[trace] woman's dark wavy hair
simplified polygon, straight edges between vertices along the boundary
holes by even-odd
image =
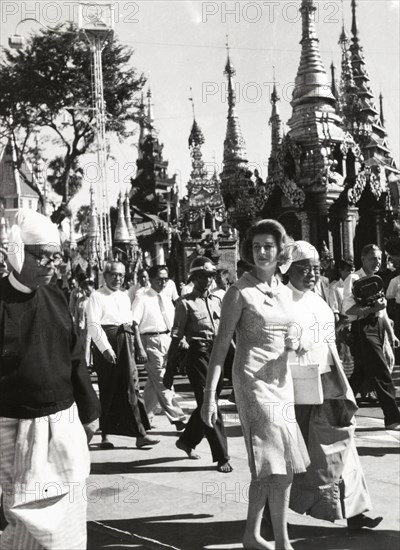
[[[282,225],[277,221],[272,219],[264,219],[257,222],[248,229],[245,239],[241,242],[240,254],[243,261],[253,266],[255,265],[253,256],[252,247],[253,239],[256,235],[265,234],[271,234],[275,239],[278,250],[278,263],[284,263],[290,256],[290,245],[293,241],[286,233],[286,231]]]

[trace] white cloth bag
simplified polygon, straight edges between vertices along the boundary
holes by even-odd
[[[297,360],[289,362],[289,365],[293,381],[295,405],[315,405],[323,403],[323,391],[319,364],[310,362],[306,355],[302,356],[297,356]]]

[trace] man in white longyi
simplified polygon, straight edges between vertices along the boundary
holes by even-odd
[[[54,550],[58,549],[79,550],[86,548],[86,503],[85,482],[90,470],[90,461],[85,430],[89,439],[95,430],[99,413],[99,404],[91,384],[87,369],[83,362],[81,350],[64,294],[56,285],[50,284],[56,268],[61,262],[59,233],[55,225],[47,218],[35,212],[19,210],[9,236],[8,260],[12,267],[12,274],[0,281],[0,485],[3,492],[3,506],[5,518],[8,524],[1,535],[0,546],[2,550]]]

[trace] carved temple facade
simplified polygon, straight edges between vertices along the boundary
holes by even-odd
[[[229,54],[225,70],[228,81],[228,121],[221,178],[221,189],[230,221],[242,234],[255,219],[270,217],[280,220],[293,238],[308,240],[321,251],[326,243],[334,258],[349,257],[359,258],[360,249],[367,243],[376,242],[383,250],[385,237],[390,235],[399,213],[400,175],[389,148],[384,122],[382,100],[380,96],[380,111],[376,108],[357,27],[356,1],[352,0],[352,27],[350,40],[343,28],[340,38],[342,61],[340,85],[336,84],[335,67],[331,65],[331,76],[326,72],[321,58],[315,24],[316,0],[302,0],[300,11],[302,23],[301,54],[291,104],[293,113],[288,121],[289,130],[285,136],[279,110],[279,97],[275,84],[271,96],[272,113],[270,118],[271,138],[271,150],[268,166],[268,175],[265,183],[247,169],[246,149],[235,108],[236,104],[232,80],[235,73]]]
[[[215,171],[212,175],[208,174],[203,160],[202,147],[205,141],[203,133],[194,117],[193,123],[188,141],[192,165],[192,169],[189,181],[187,185],[187,197],[180,201],[179,232],[179,237],[174,240],[177,262],[177,273],[179,282],[186,282],[190,264],[197,255],[205,255],[218,265],[218,269],[228,269],[233,277],[235,276],[236,264],[239,259],[237,231],[232,229],[228,222],[223,198],[220,190],[221,183]]]

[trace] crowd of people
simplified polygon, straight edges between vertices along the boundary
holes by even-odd
[[[375,244],[365,246],[361,254],[362,268],[355,272],[353,260],[345,257],[337,264],[337,279],[333,279],[331,259],[321,258],[316,248],[306,241],[293,241],[276,220],[262,220],[251,227],[241,245],[241,259],[235,279],[204,256],[197,256],[190,265],[189,280],[179,293],[165,265],[156,265],[138,272],[137,283],[125,288],[126,266],[117,260],[106,262],[103,272],[104,283],[96,290],[93,280],[85,275],[70,279],[68,297],[57,286],[57,268],[62,262],[59,233],[49,219],[35,212],[20,210],[10,233],[9,274],[0,279],[1,374],[0,383],[0,481],[5,528],[1,537],[1,548],[31,550],[86,547],[86,512],[84,499],[69,495],[84,483],[89,473],[88,443],[99,428],[101,435],[100,449],[113,449],[112,435],[135,436],[137,448],[156,446],[160,441],[149,434],[155,423],[157,409],[163,412],[178,435],[176,446],[190,460],[200,459],[196,448],[205,436],[218,471],[225,475],[233,472],[223,418],[218,402],[225,378],[230,378],[247,451],[251,479],[243,544],[245,549],[267,550],[271,547],[261,534],[262,522],[271,525],[276,549],[292,550],[287,528],[288,510],[331,521],[346,518],[349,529],[375,528],[383,518],[365,515],[373,507],[354,441],[357,392],[374,391],[383,411],[386,430],[400,430],[400,416],[391,375],[393,352],[400,343],[397,336],[400,298],[400,277],[393,277],[386,294],[395,314],[390,320],[384,290],[364,302],[355,291],[361,281],[377,281],[383,254]],[[188,419],[173,388],[181,356],[197,406]],[[302,366],[312,367],[320,401],[301,400],[296,372],[302,372]],[[62,499],[31,492],[31,485],[52,480],[63,488]],[[139,386],[138,362],[144,366],[146,377],[144,389]],[[90,373],[97,374],[99,401],[91,383]]]

